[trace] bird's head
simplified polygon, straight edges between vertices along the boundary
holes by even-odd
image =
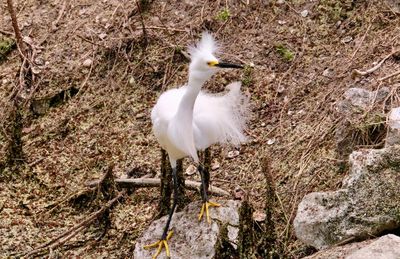
[[[207,79],[211,77],[219,68],[243,68],[243,66],[239,65],[221,62],[215,56],[216,51],[217,53],[218,47],[217,43],[211,34],[207,32],[203,32],[201,40],[197,44],[196,46],[189,47],[189,52],[191,57],[191,61],[189,69],[189,73],[193,76],[202,78]]]

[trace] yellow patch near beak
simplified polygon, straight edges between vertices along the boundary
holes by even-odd
[[[217,66],[215,65],[219,64],[219,62],[215,60],[213,61],[211,61],[207,62],[208,65],[212,67]]]

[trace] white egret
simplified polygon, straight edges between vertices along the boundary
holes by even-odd
[[[164,246],[168,257],[170,256],[169,248],[167,242],[172,235],[172,231],[168,232],[171,219],[177,203],[177,179],[176,168],[177,160],[189,156],[198,167],[201,177],[202,185],[201,189],[203,203],[199,217],[200,221],[205,211],[209,223],[209,206],[220,206],[219,204],[209,201],[207,194],[208,183],[204,179],[205,170],[199,162],[197,151],[205,149],[215,143],[227,143],[237,145],[245,141],[246,137],[243,133],[247,118],[246,113],[248,109],[248,96],[242,94],[240,90],[241,82],[234,82],[227,86],[229,92],[224,95],[212,95],[201,91],[203,84],[215,74],[219,68],[243,68],[242,66],[220,62],[214,55],[217,49],[217,45],[211,34],[204,32],[200,41],[195,47],[189,47],[191,62],[189,68],[189,76],[187,84],[179,88],[168,90],[161,95],[153,109],[151,115],[153,126],[153,131],[162,148],[167,151],[172,169],[174,192],[174,198],[167,222],[160,240],[144,248],[159,247],[153,258],[157,258]]]

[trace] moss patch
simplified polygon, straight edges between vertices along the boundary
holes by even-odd
[[[14,49],[16,48],[16,43],[13,39],[5,37],[1,38],[0,39],[0,62],[1,62],[5,60],[7,55]]]
[[[288,62],[292,61],[293,60],[295,55],[294,54],[290,49],[283,45],[280,44],[275,47],[276,52],[279,54],[282,59]]]

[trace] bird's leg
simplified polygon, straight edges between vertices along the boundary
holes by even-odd
[[[144,249],[148,249],[158,247],[157,250],[156,254],[151,258],[155,259],[161,252],[163,247],[165,247],[167,257],[170,258],[170,252],[169,247],[167,241],[171,238],[173,234],[172,230],[168,232],[169,228],[172,218],[174,212],[177,204],[177,177],[176,168],[175,166],[172,170],[174,193],[173,204],[168,216],[167,222],[164,228],[163,233],[160,240],[152,244],[144,246]]]
[[[176,188],[177,196],[176,200],[177,200],[176,210],[178,211],[184,207],[189,201],[188,197],[185,196],[185,179],[183,169],[183,159],[179,159],[181,160],[177,160],[176,167],[176,175],[177,179]]]
[[[172,183],[173,184],[172,174],[172,170],[167,154],[165,150],[161,149],[161,185],[160,190],[161,194],[161,198],[159,202],[158,209],[159,213],[156,218],[160,218],[163,216],[168,215],[171,207]]]
[[[200,174],[201,178],[201,185],[200,190],[202,198],[203,203],[198,219],[201,220],[203,216],[204,212],[206,213],[207,221],[210,225],[211,222],[209,214],[209,208],[210,206],[214,207],[218,207],[221,205],[220,204],[213,202],[209,201],[207,193],[209,184],[209,172],[206,172],[206,171],[202,165],[198,165],[198,170]]]

